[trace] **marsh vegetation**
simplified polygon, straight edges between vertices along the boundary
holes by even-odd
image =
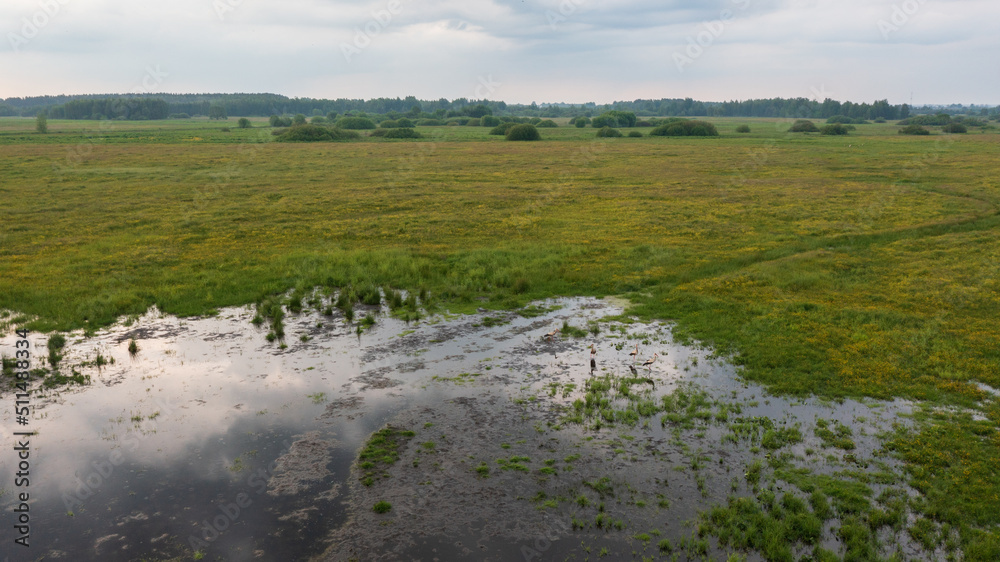
[[[312,313],[362,334],[376,332],[384,315],[417,323],[432,313],[516,310],[522,319],[539,312],[524,305],[554,295],[623,295],[634,304],[628,313],[639,320],[667,319],[678,342],[703,342],[740,365],[742,376],[778,395],[823,399],[904,399],[916,403],[913,419],[883,436],[886,453],[904,463],[889,494],[851,474],[806,474],[772,460],[791,447],[803,458],[859,457],[857,432],[826,418],[794,425],[747,420],[746,406],[700,397],[693,388],[669,394],[618,373],[603,373],[569,391],[559,424],[581,430],[695,431],[714,423],[738,441],[773,456],[747,468],[732,501],[726,498],[700,520],[704,536],[740,551],[751,549],[782,560],[776,537],[817,558],[885,553],[886,532],[904,533],[928,552],[986,560],[1000,557],[1000,403],[992,389],[1000,388],[998,261],[1000,253],[994,162],[1000,136],[978,121],[961,121],[965,134],[941,118],[911,118],[906,124],[829,122],[826,126],[856,127],[846,136],[789,133],[791,120],[730,118],[628,123],[627,115],[596,116],[589,124],[633,128],[642,138],[595,138],[595,130],[561,118],[542,128],[543,142],[502,142],[511,129],[531,124],[494,122],[479,114],[480,126],[381,127],[347,116],[330,123],[286,125],[343,131],[345,142],[275,143],[261,120],[224,132],[224,123],[202,120],[120,123],[107,127],[49,117],[46,134],[36,132],[34,119],[0,119],[0,170],[10,182],[0,193],[0,217],[5,225],[0,263],[0,309],[11,310],[0,321],[41,330],[78,330],[83,338],[122,317],[135,319],[153,305],[165,313],[206,316],[225,307],[256,303],[254,319],[279,352],[315,342],[286,336],[288,319]],[[98,353],[68,361],[58,346],[48,351],[45,380],[86,382],[108,357]],[[841,550],[816,542],[815,526],[829,510],[838,514]],[[478,460],[470,472],[485,483],[521,471],[495,458]],[[545,478],[543,460],[514,451],[502,458]],[[595,335],[576,319],[566,319],[560,344]],[[770,532],[738,534],[732,521],[756,521]],[[367,135],[369,131],[414,131],[422,137],[396,139]],[[563,396],[520,397],[519,408]],[[731,487],[709,477],[698,488]],[[796,489],[765,492],[776,481]],[[140,338],[138,360],[151,351]]]

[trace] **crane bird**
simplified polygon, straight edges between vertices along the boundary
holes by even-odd
[[[545,334],[544,337],[545,339],[549,339],[553,338],[556,334],[560,332],[560,328],[557,328],[552,331]]]
[[[642,365],[642,366],[647,367],[648,370],[651,370],[651,366],[655,361],[659,354],[655,353],[654,353],[652,358],[646,360]]]
[[[633,363],[637,359],[638,353],[638,343],[636,343],[635,346],[634,350],[629,353],[629,354],[633,359]]]

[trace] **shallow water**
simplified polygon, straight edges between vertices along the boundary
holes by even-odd
[[[817,416],[853,427],[856,458],[893,463],[880,452],[875,432],[887,430],[909,404],[845,401],[839,404],[767,396],[760,387],[742,382],[735,367],[706,350],[675,344],[667,324],[602,323],[599,335],[548,340],[541,336],[566,320],[576,327],[622,312],[619,302],[565,297],[537,304],[555,309],[533,319],[506,312],[434,318],[410,325],[385,316],[360,337],[340,319],[311,312],[286,316],[286,350],[265,340],[266,330],[252,327],[250,308],[228,309],[211,318],[179,319],[152,312],[127,325],[119,324],[86,339],[78,333],[69,336],[63,370],[101,354],[114,364],[77,368],[92,377],[90,386],[35,392],[31,445],[31,548],[11,551],[11,560],[51,558],[118,560],[165,559],[202,550],[208,559],[278,561],[312,556],[409,559],[549,559],[593,555],[605,545],[617,556],[655,551],[631,535],[654,529],[676,540],[691,534],[690,522],[703,509],[747,488],[741,474],[753,455],[745,443],[725,443],[726,424],[708,424],[680,434],[652,419],[650,427],[590,429],[559,421],[591,375],[589,345],[597,344],[598,373],[627,374],[631,347],[639,341],[641,358],[660,354],[645,376],[655,379],[657,396],[691,382],[715,398],[742,405],[741,417],[768,416],[778,423],[803,423],[804,442],[788,448],[818,473],[844,469],[842,461],[824,461],[812,429]],[[387,480],[366,489],[351,472],[353,459],[370,434],[388,422],[417,431]],[[624,532],[567,529],[569,519],[587,511],[574,508],[571,499],[600,477],[609,477],[618,490],[607,511],[628,524]],[[0,473],[3,509],[14,507],[12,392],[3,392],[3,437]],[[532,457],[531,474],[499,471],[494,459],[519,454]],[[390,499],[394,510],[385,516],[371,513],[372,499]],[[564,499],[549,509],[532,500],[541,492]],[[539,476],[542,458],[553,458],[556,476]],[[491,478],[480,478],[472,468],[484,461],[492,467]],[[0,350],[11,355],[14,338],[0,338]],[[670,507],[639,506],[662,496]],[[131,358],[126,346],[134,336],[140,352]],[[35,349],[44,350],[45,336],[31,336]],[[576,462],[561,461],[571,454],[581,454]],[[504,323],[484,326],[486,316]]]

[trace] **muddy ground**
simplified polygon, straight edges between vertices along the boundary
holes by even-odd
[[[286,317],[285,348],[250,323],[252,309],[229,309],[212,318],[177,319],[154,312],[87,337],[72,333],[63,363],[91,376],[91,384],[38,391],[33,424],[42,433],[35,518],[39,550],[51,558],[73,551],[88,559],[331,560],[548,560],[609,558],[724,559],[733,550],[698,532],[700,512],[758,489],[806,496],[797,487],[772,476],[777,465],[854,479],[876,472],[884,477],[869,484],[873,496],[890,487],[908,492],[878,436],[912,406],[903,402],[791,400],[767,395],[760,387],[742,382],[738,369],[709,350],[675,343],[668,324],[606,319],[622,314],[620,301],[565,297],[542,302],[525,312],[483,312],[467,316],[437,315],[413,324],[394,319],[383,309],[375,326],[358,336],[354,325],[311,309]],[[399,443],[398,458],[381,469],[384,476],[365,486],[358,455],[373,434],[384,427],[415,433]],[[589,385],[605,385],[606,417],[578,415]],[[766,428],[797,430],[800,439],[768,448],[761,442]],[[921,558],[905,532],[883,532],[883,543]],[[851,433],[849,450],[821,437],[818,428],[829,425]],[[825,522],[820,544],[835,552],[841,551],[835,519]],[[627,383],[634,345],[639,344],[638,364],[658,353],[657,360]],[[673,406],[617,419],[612,415],[642,403]],[[747,479],[753,462],[763,463],[759,483]],[[106,473],[97,470],[118,453],[122,460]],[[564,324],[577,334],[543,337]],[[115,361],[100,368],[92,364],[97,353]],[[126,349],[133,337],[141,349],[133,358]],[[11,476],[5,457],[0,463],[0,476]],[[381,514],[372,509],[381,501],[392,507]],[[596,369],[590,370],[590,345],[594,344]],[[799,544],[795,554],[804,556],[812,547]],[[0,497],[5,510],[13,499],[6,493]],[[44,338],[35,335],[35,347],[44,350]]]

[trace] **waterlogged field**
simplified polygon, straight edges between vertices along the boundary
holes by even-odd
[[[761,485],[704,483],[713,501],[692,510],[684,549],[636,549],[636,556],[698,558],[704,540],[714,551],[782,560],[791,555],[769,546],[780,537],[819,559],[886,557],[1000,559],[1000,341],[995,320],[1000,317],[997,162],[1000,136],[991,131],[960,135],[900,136],[892,124],[861,125],[847,137],[787,134],[788,121],[749,119],[716,120],[720,138],[594,138],[594,129],[542,129],[541,143],[507,143],[481,127],[419,127],[424,139],[304,144],[274,143],[260,121],[251,130],[197,120],[146,123],[49,121],[49,135],[35,134],[32,120],[3,119],[0,126],[0,308],[11,311],[3,320],[41,330],[80,330],[85,336],[121,316],[140,315],[154,304],[163,312],[188,316],[255,302],[288,290],[389,288],[431,295],[437,311],[511,310],[556,295],[624,295],[634,304],[627,313],[642,321],[670,320],[673,340],[705,343],[740,366],[738,375],[784,397],[906,399],[909,413],[878,431],[879,463],[897,462],[889,496],[860,508],[852,493],[876,500],[882,492],[846,468],[820,476],[800,473],[793,457],[767,466]],[[855,439],[835,424],[813,421],[797,430],[837,449],[838,439]],[[838,523],[816,535],[811,517],[824,521],[820,499],[804,508],[817,490],[829,498]],[[604,440],[608,431],[582,412],[577,424]],[[619,466],[601,460],[595,465],[612,479]],[[766,482],[798,489],[788,500]],[[751,134],[734,133],[738,124],[750,124]],[[789,454],[808,459],[804,444]]]

